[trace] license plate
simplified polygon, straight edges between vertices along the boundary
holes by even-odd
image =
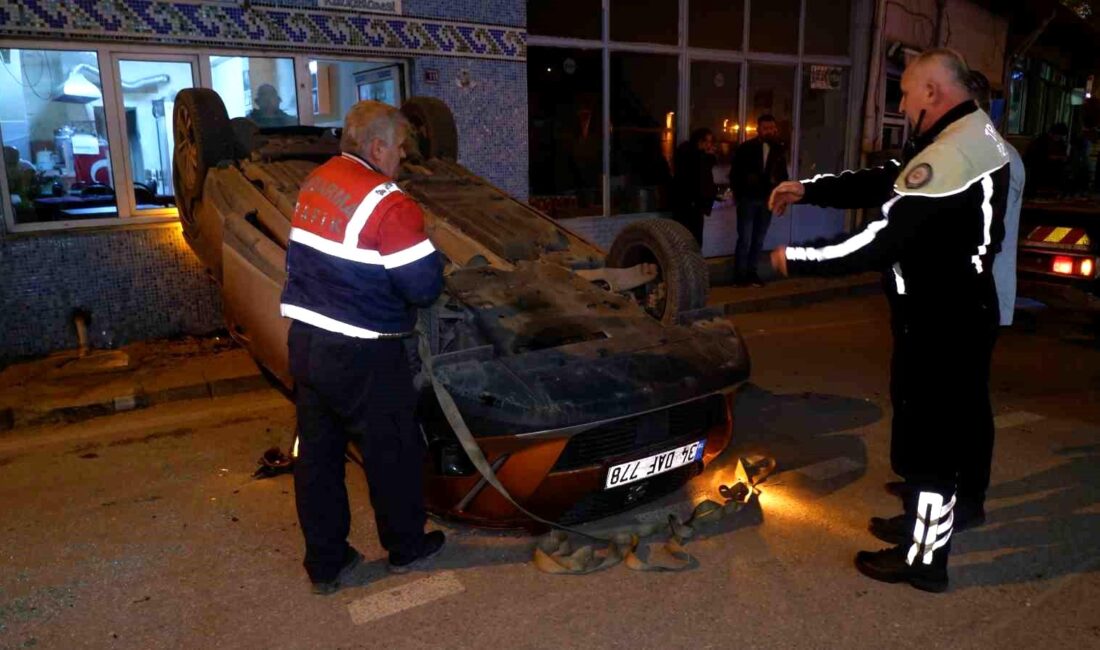
[[[605,490],[635,482],[675,469],[699,460],[702,458],[706,440],[700,440],[674,449],[669,450],[647,457],[631,461],[613,466],[609,469],[605,483]]]

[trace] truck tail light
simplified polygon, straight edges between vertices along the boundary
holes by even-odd
[[[1084,277],[1092,277],[1095,269],[1094,259],[1086,258],[1081,261],[1079,269],[1079,274]]]
[[[1075,266],[1073,257],[1063,256],[1057,256],[1053,258],[1052,269],[1054,273],[1066,275],[1073,275]]]

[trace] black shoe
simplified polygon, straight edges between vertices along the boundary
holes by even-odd
[[[390,572],[398,574],[406,573],[412,569],[421,567],[426,561],[439,553],[445,544],[445,534],[441,531],[432,531],[423,536],[421,543],[421,547],[417,553],[413,555],[394,553],[390,554],[388,567]]]
[[[937,551],[939,556],[929,566],[918,561],[912,566],[906,563],[908,546],[898,546],[879,551],[861,551],[856,555],[855,563],[858,570],[869,578],[888,583],[896,583],[905,582],[920,590],[937,593],[945,591],[948,587],[948,582],[946,554],[945,550]]]
[[[917,490],[904,481],[891,481],[886,483],[884,487],[888,493],[901,499],[904,501],[915,495]]]
[[[890,544],[903,545],[912,541],[914,524],[913,518],[902,514],[890,518],[872,517],[870,521],[868,529],[875,537]]]
[[[983,504],[964,501],[959,501],[955,508],[954,532],[960,532],[979,527],[985,524],[986,520],[986,515]]]
[[[362,563],[364,559],[363,555],[353,548],[349,547],[349,557],[334,579],[329,581],[316,581],[312,582],[312,593],[319,595],[330,595],[338,591],[342,586],[346,586],[349,582],[352,576]]]
[[[766,283],[755,273],[750,276],[749,281],[753,287],[759,288],[763,288]]]

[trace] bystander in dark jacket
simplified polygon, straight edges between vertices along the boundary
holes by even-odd
[[[716,162],[714,154],[714,135],[710,129],[700,128],[692,132],[691,137],[677,148],[674,161],[675,168],[673,181],[674,203],[674,218],[691,232],[699,246],[702,246],[704,218],[710,214],[718,191],[713,179],[713,168]]]
[[[781,183],[789,179],[785,149],[780,139],[775,118],[767,113],[758,117],[756,137],[747,141],[736,150],[731,167],[730,183],[736,203],[738,235],[735,258],[736,283],[743,286],[751,283],[757,286],[764,286],[757,272],[758,258],[771,221],[772,215],[766,204],[773,189]]]

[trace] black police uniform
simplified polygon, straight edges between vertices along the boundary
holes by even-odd
[[[1009,186],[1008,150],[986,115],[970,101],[954,107],[923,135],[917,153],[904,166],[897,164],[834,175],[822,175],[805,182],[803,202],[827,207],[852,208],[881,204],[883,218],[870,223],[861,232],[835,245],[815,248],[793,247],[786,249],[788,271],[793,275],[836,275],[882,269],[892,276],[895,343],[891,392],[896,412],[893,429],[893,463],[913,489],[912,543],[875,554],[861,554],[858,565],[874,578],[906,580],[923,589],[946,588],[946,562],[953,525],[957,478],[965,459],[977,457],[971,448],[992,438],[992,416],[988,392],[989,363],[998,319],[997,301],[991,267],[1004,233],[1003,221]],[[875,573],[885,565],[893,571]]]

